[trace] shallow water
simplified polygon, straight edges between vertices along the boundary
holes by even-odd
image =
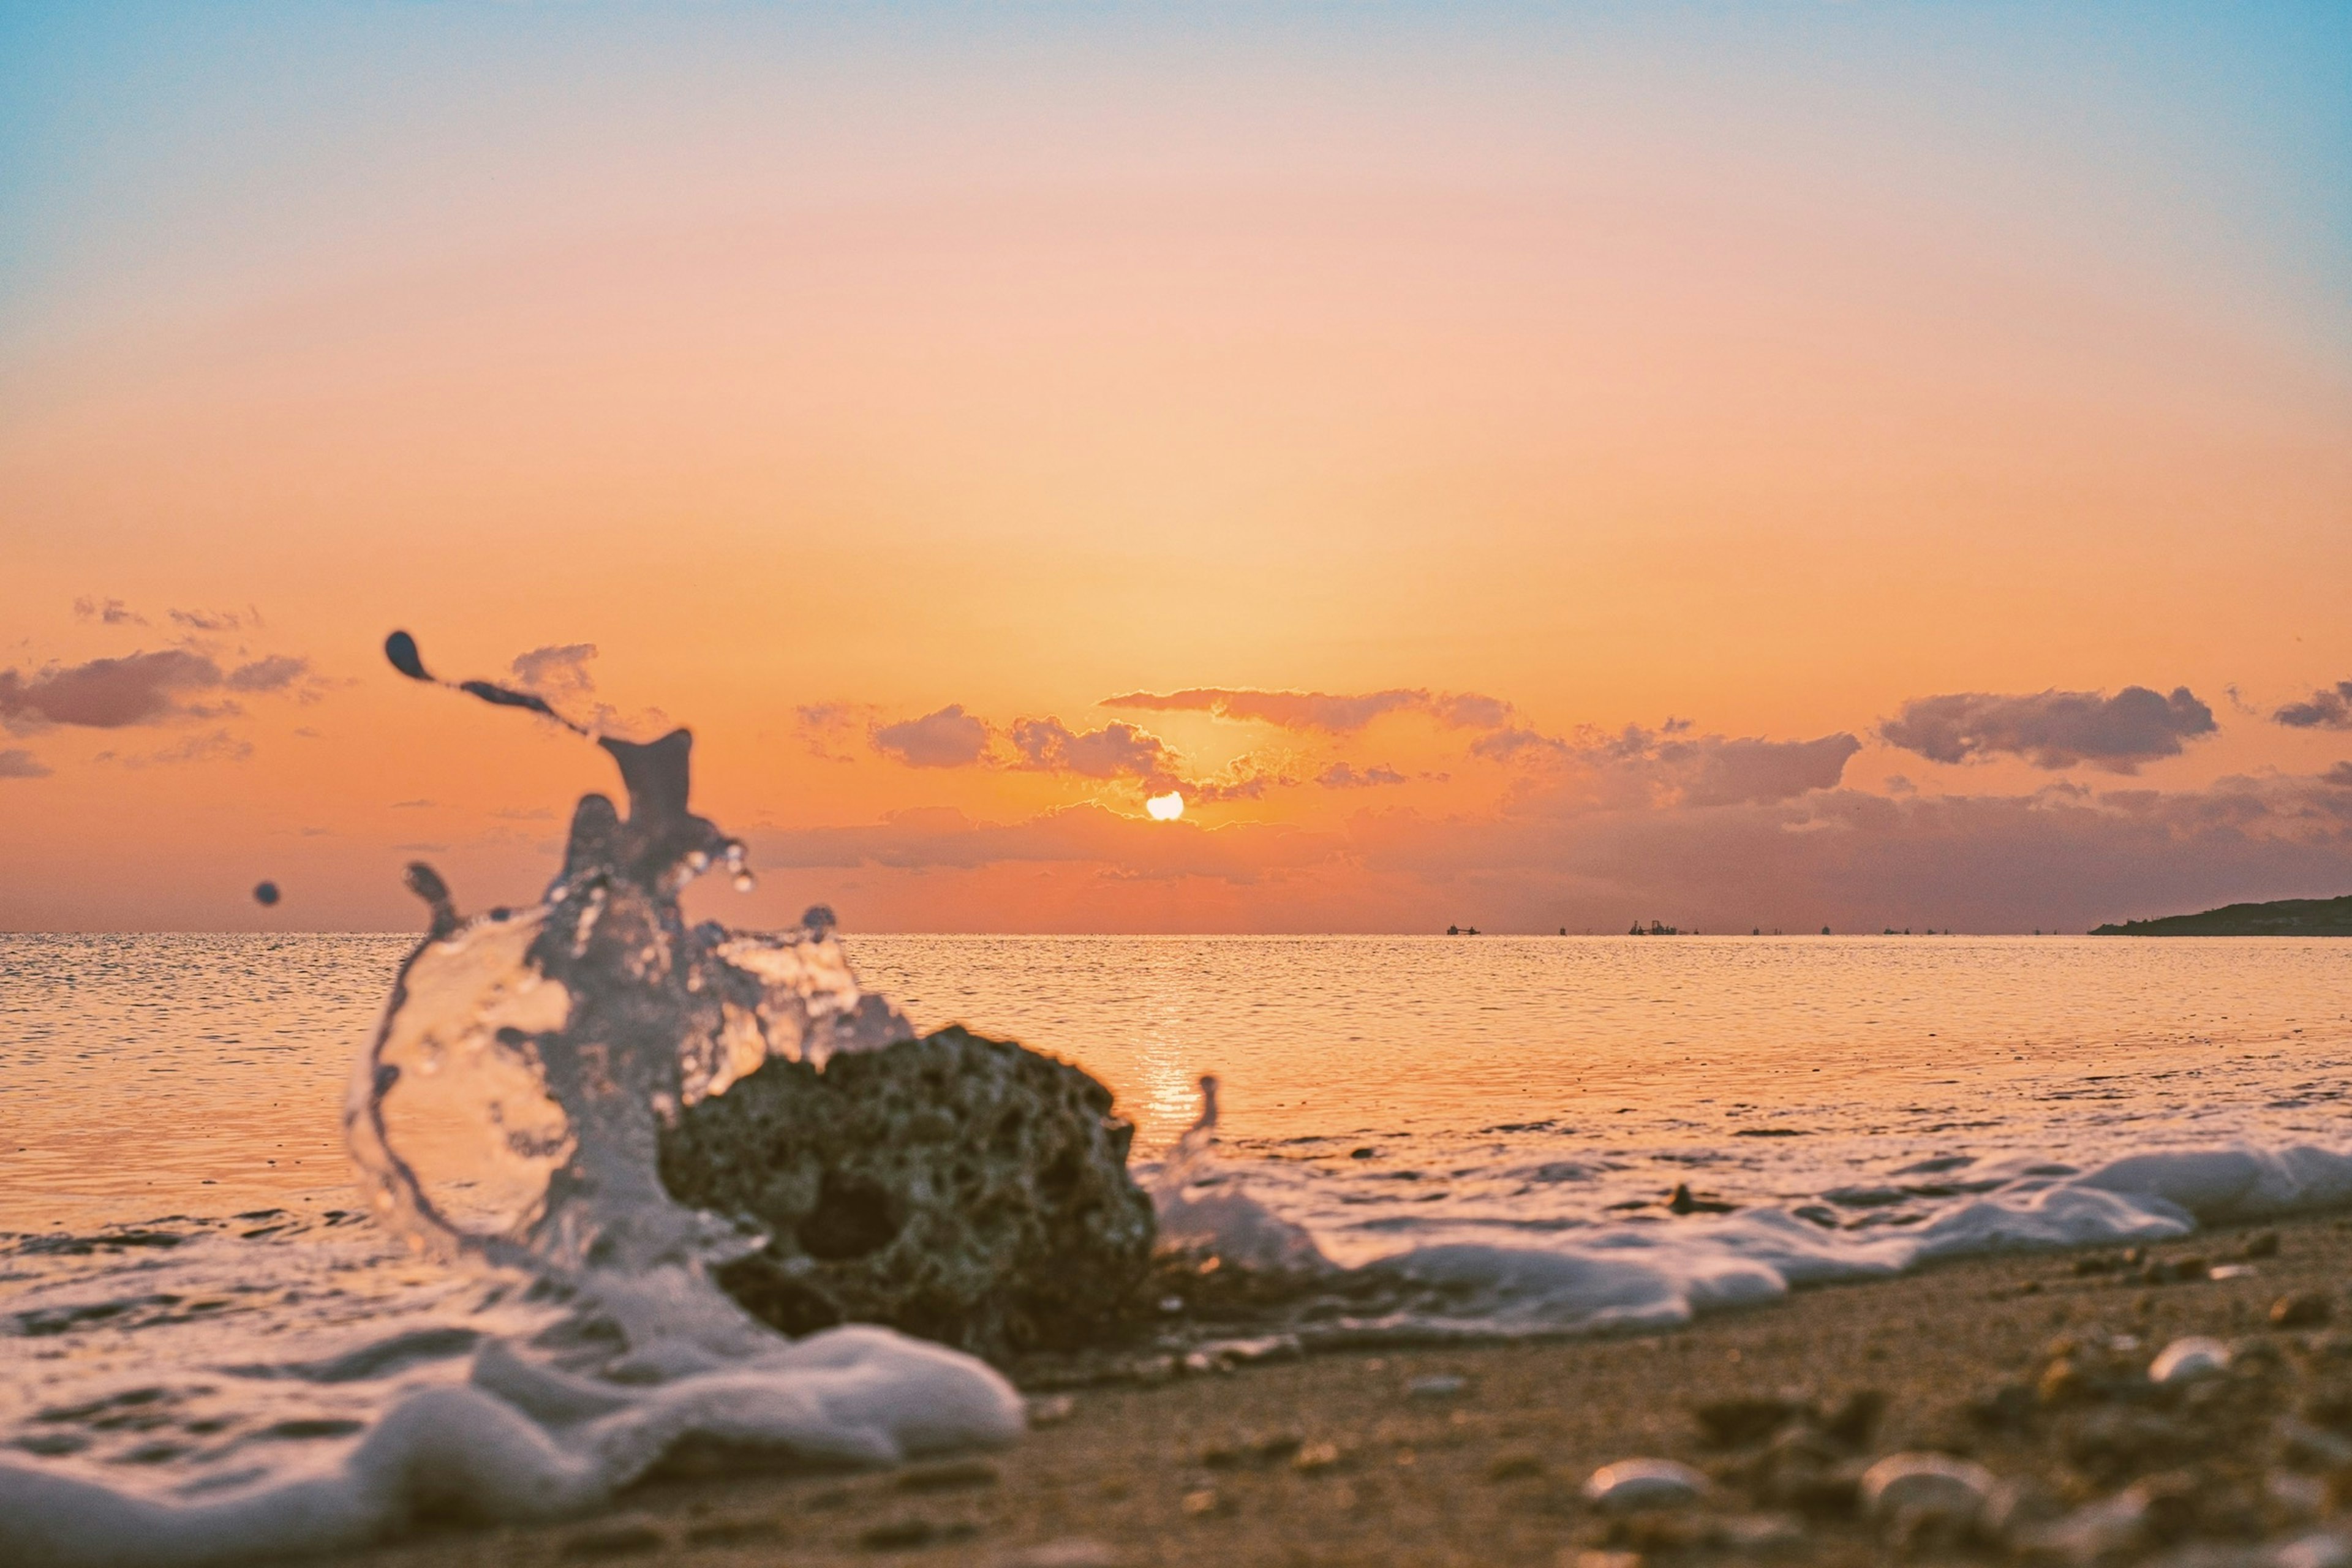
[[[927,1028],[955,1020],[1077,1060],[1112,1085],[1152,1157],[1193,1119],[1202,1071],[1224,1079],[1222,1169],[1345,1264],[1419,1248],[1433,1266],[1495,1270],[1493,1246],[1577,1250],[1577,1281],[1538,1280],[1553,1323],[1650,1321],[1843,1268],[1896,1268],[1912,1257],[1874,1239],[1941,1237],[1952,1246],[2134,1233],[2163,1206],[2074,1213],[2031,1231],[1984,1229],[1969,1205],[1988,1190],[2038,1205],[2066,1175],[2153,1149],[2348,1143],[2340,1087],[2352,1055],[2352,943],[2254,940],[862,937],[846,944],[865,980]],[[109,1482],[190,1496],[332,1458],[408,1392],[463,1381],[475,1344],[542,1324],[551,1313],[517,1287],[415,1259],[365,1219],[341,1147],[341,1092],[411,936],[0,936],[0,1442]],[[1739,1211],[1725,1220],[1669,1215],[1660,1201],[1677,1182]],[[1657,1279],[1591,1283],[1596,1247]],[[2277,1191],[2334,1193],[2305,1173]]]

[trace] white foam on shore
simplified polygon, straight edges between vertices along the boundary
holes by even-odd
[[[1772,1300],[1799,1285],[1894,1276],[1929,1260],[2002,1251],[2157,1241],[2190,1235],[2202,1224],[2238,1222],[2352,1205],[2352,1153],[2304,1145],[2274,1150],[2233,1146],[2144,1152],[2080,1173],[2063,1166],[2022,1165],[2012,1180],[1948,1205],[1913,1226],[1846,1229],[1823,1226],[1785,1206],[1587,1227],[1538,1245],[1452,1239],[1411,1247],[1345,1270],[1324,1268],[1371,1286],[1375,1309],[1320,1321],[1301,1336],[1323,1343],[1391,1337],[1478,1336],[1663,1329],[1683,1323],[1706,1311]],[[1187,1245],[1246,1259],[1264,1252],[1271,1227],[1286,1226],[1226,1171],[1206,1191],[1162,1186],[1160,1199]]]
[[[736,1364],[642,1389],[529,1371],[509,1354],[483,1352],[473,1384],[419,1391],[397,1405],[331,1470],[216,1497],[176,1500],[133,1495],[47,1466],[0,1461],[0,1557],[18,1568],[194,1568],[272,1555],[345,1549],[393,1536],[425,1517],[527,1522],[558,1519],[598,1508],[688,1436],[769,1451],[809,1464],[886,1464],[951,1448],[1007,1444],[1024,1429],[1023,1404],[1010,1383],[965,1354],[877,1328],[853,1325],[824,1331]],[[557,1397],[563,1384],[577,1381],[589,1410]]]

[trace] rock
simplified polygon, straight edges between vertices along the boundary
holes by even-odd
[[[2272,1568],[2352,1568],[2352,1540],[2339,1534],[2323,1531],[2304,1536],[2274,1548],[2267,1554]]]
[[[2250,1259],[2277,1257],[2280,1250],[2280,1238],[2276,1230],[2266,1230],[2254,1234],[2245,1244],[2242,1254]]]
[[[1684,1508],[1700,1501],[1710,1489],[1706,1478],[1689,1467],[1669,1460],[1652,1458],[1632,1458],[1607,1465],[1593,1472],[1582,1487],[1585,1498],[1597,1507],[1609,1511],[1632,1512]]]
[[[2012,1549],[2027,1555],[2090,1563],[2126,1553],[2141,1544],[2148,1531],[2148,1510],[2147,1495],[2136,1488],[2077,1509],[2053,1522],[2015,1531],[2009,1540]]]
[[[2293,1417],[2282,1416],[2273,1423],[2273,1433],[2284,1457],[2290,1461],[2326,1470],[2352,1470],[2352,1441],[2332,1431]]]
[[[2270,1309],[2269,1318],[2273,1326],[2287,1329],[2315,1327],[2326,1323],[2332,1316],[2332,1302],[2325,1292],[2312,1290],[2300,1292],[2280,1298]]]
[[[2230,1347],[2219,1340],[2200,1336],[2189,1336],[2170,1342],[2148,1367],[2148,1378],[2156,1384],[2168,1387],[2180,1385],[2227,1372],[2231,1357]]]
[[[719,1283],[756,1316],[793,1335],[845,1321],[877,1322],[983,1354],[1069,1346],[1090,1337],[1126,1305],[1149,1265],[1154,1234],[1151,1204],[1125,1171],[1132,1127],[1113,1116],[1110,1092],[1080,1070],[1014,1045],[950,1028],[922,1039],[834,1056],[823,1070],[780,1058],[688,1109],[661,1135],[659,1174],[673,1197],[698,1207],[742,1217],[770,1237],[764,1248],[718,1270]]]
[[[1974,1523],[1983,1511],[1996,1483],[1990,1473],[1972,1462],[1935,1452],[1909,1452],[1890,1456],[1873,1463],[1861,1478],[1859,1498],[1866,1514],[1883,1523],[1933,1521],[1961,1529]]]

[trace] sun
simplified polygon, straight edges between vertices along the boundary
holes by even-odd
[[[1155,821],[1172,821],[1181,816],[1184,807],[1183,798],[1180,792],[1171,791],[1165,795],[1150,797],[1146,802],[1147,811]]]

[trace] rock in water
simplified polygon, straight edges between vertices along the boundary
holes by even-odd
[[[660,1138],[662,1183],[680,1203],[748,1218],[771,1238],[764,1249],[718,1270],[719,1282],[752,1313],[794,1335],[843,1321],[877,1322],[983,1354],[1067,1346],[1097,1333],[1124,1305],[1148,1267],[1155,1234],[1150,1202],[1125,1170],[1133,1127],[1113,1115],[1110,1092],[1084,1071],[1019,1047],[951,1027],[918,1040],[834,1056],[823,1069],[775,1057],[727,1089],[687,1108]]]

